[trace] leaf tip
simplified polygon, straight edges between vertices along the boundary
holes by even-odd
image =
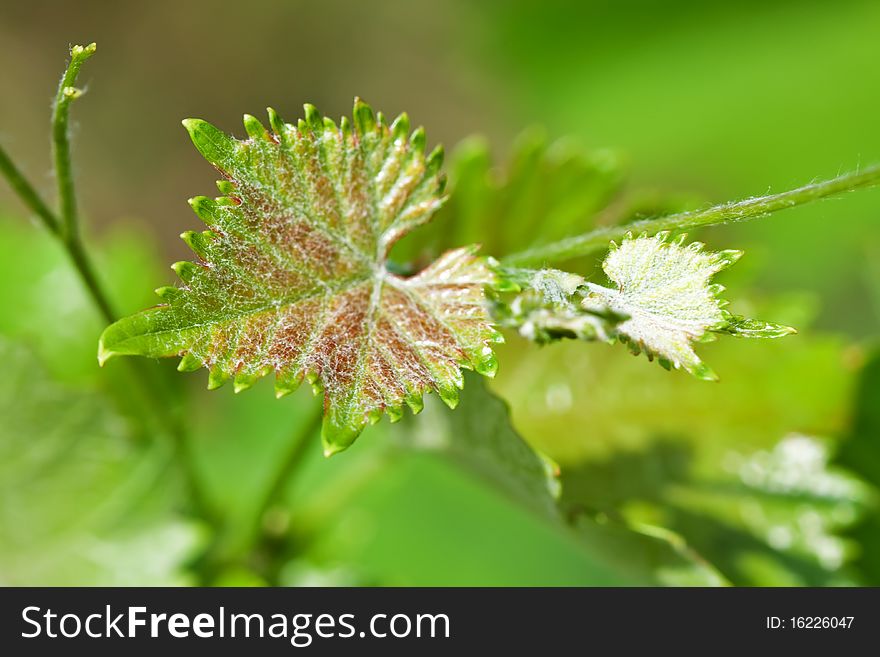
[[[423,153],[426,146],[426,133],[423,127],[421,126],[414,130],[410,138],[410,145],[413,150],[419,153]]]
[[[235,140],[205,120],[193,118],[182,119],[182,124],[187,131],[193,143],[204,158],[217,167],[223,169],[231,160],[235,152],[236,144]]]
[[[719,382],[719,377],[709,366],[702,362],[699,362],[692,367],[688,369],[691,374],[697,378],[704,381],[715,382]]]
[[[410,121],[406,112],[402,113],[395,119],[390,128],[393,140],[405,139],[410,130]]]
[[[376,119],[372,108],[359,97],[355,97],[354,102],[353,111],[354,125],[359,135],[364,135],[376,129]]]
[[[203,120],[194,118],[186,118],[181,121],[181,123],[186,130],[191,135],[197,130],[201,124],[206,123]]]
[[[329,418],[325,417],[322,427],[321,436],[324,456],[328,458],[345,450],[355,441],[360,434],[363,428],[362,426],[353,426],[345,424],[339,425],[334,424]]]
[[[105,363],[117,354],[116,352],[106,346],[103,334],[99,341],[97,357],[98,363],[100,367],[103,367]]]
[[[419,414],[424,408],[424,400],[422,394],[417,391],[413,391],[404,396],[404,401],[411,410],[414,415]]]
[[[230,374],[221,368],[215,366],[210,369],[208,378],[207,389],[210,390],[215,390],[223,386],[230,378]]]
[[[236,395],[252,387],[255,382],[248,379],[240,379],[236,377],[233,383],[233,390]]]
[[[283,120],[273,108],[270,107],[266,108],[269,123],[273,131],[283,143],[283,139],[285,130],[285,125]]]
[[[297,390],[302,381],[303,376],[295,371],[291,372],[283,372],[276,370],[274,389],[276,399],[280,399],[292,393]]]
[[[498,369],[498,360],[491,348],[486,345],[475,364],[475,370],[480,374],[488,377],[489,378],[494,378]]]
[[[306,124],[316,133],[322,129],[324,125],[323,118],[318,109],[313,104],[307,103],[303,105]]]
[[[202,368],[202,361],[190,352],[183,354],[177,367],[177,371],[182,372],[192,372]]]
[[[438,393],[442,401],[451,409],[455,409],[459,402],[459,394],[458,389],[452,386],[445,386],[438,389]]]
[[[258,119],[252,115],[248,114],[243,114],[243,123],[245,130],[249,137],[255,140],[261,140],[266,138],[266,129]]]

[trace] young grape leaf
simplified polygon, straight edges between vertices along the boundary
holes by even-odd
[[[482,290],[496,279],[487,260],[476,257],[474,247],[451,250],[414,277],[404,278],[390,273],[386,257],[392,245],[406,233],[427,222],[444,201],[441,148],[425,156],[425,133],[420,127],[410,135],[408,118],[403,114],[389,126],[382,115],[356,99],[352,123],[344,117],[339,126],[308,104],[298,125],[285,124],[269,109],[270,133],[251,115],[243,119],[249,139],[238,141],[200,119],[183,121],[196,147],[226,178],[217,185],[225,197],[191,199],[193,210],[211,229],[181,236],[201,260],[172,265],[184,284],[156,290],[165,303],[119,321],[104,330],[98,351],[101,363],[114,355],[181,356],[181,371],[209,368],[209,389],[232,379],[237,392],[274,371],[278,396],[292,392],[304,378],[324,394],[325,416],[322,437],[327,455],[349,447],[368,422],[377,422],[386,411],[393,422],[402,416],[404,402],[416,413],[422,408],[422,394],[434,389],[448,405],[455,406],[463,380],[460,368],[470,368],[491,376],[497,367],[490,344],[501,339],[488,318]]]
[[[682,368],[699,378],[709,380],[718,379],[713,371],[699,359],[692,346],[694,342],[711,338],[711,332],[723,332],[743,337],[780,337],[795,332],[792,328],[732,315],[723,308],[728,302],[718,297],[724,286],[710,283],[712,276],[737,261],[743,252],[728,250],[715,253],[704,251],[701,243],[684,244],[685,235],[670,241],[668,232],[649,237],[645,234],[635,238],[629,233],[619,246],[614,243],[602,267],[617,289],[611,289],[587,282],[591,292],[583,301],[584,309],[610,311],[629,317],[617,326],[617,336],[636,354],[644,351],[650,359],[656,357],[665,368]]]

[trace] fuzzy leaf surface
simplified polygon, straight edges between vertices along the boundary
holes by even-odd
[[[652,359],[656,356],[664,367],[682,368],[699,378],[713,380],[717,378],[713,371],[702,361],[693,349],[693,343],[709,337],[711,332],[724,332],[743,337],[779,337],[795,332],[791,328],[731,315],[724,307],[728,303],[718,297],[724,287],[710,282],[714,275],[737,261],[743,253],[737,251],[707,252],[699,242],[684,245],[684,236],[672,241],[665,232],[654,236],[628,236],[618,245],[613,245],[602,267],[617,289],[613,289],[589,283],[590,293],[583,301],[585,309],[606,309],[629,318],[617,326],[618,337],[629,344],[635,355],[643,351]]]
[[[393,421],[402,417],[404,402],[418,413],[424,392],[435,390],[450,406],[456,404],[462,366],[491,376],[497,366],[489,343],[499,338],[487,317],[483,289],[495,279],[486,261],[475,256],[475,247],[449,251],[418,274],[406,279],[387,271],[388,250],[403,235],[427,222],[444,201],[440,148],[426,156],[424,131],[410,132],[405,114],[389,125],[367,105],[356,100],[352,122],[344,118],[338,126],[309,105],[297,126],[285,124],[270,110],[271,133],[253,117],[245,116],[246,141],[234,139],[202,120],[183,121],[197,149],[226,178],[217,184],[224,197],[191,199],[191,205],[211,230],[181,236],[201,260],[174,264],[183,285],[156,290],[165,303],[110,325],[101,338],[99,359],[127,353],[152,357],[182,356],[180,370],[209,369],[209,388],[215,388],[232,378],[237,392],[274,371],[278,396],[292,392],[304,378],[324,394],[325,418],[322,436],[327,454],[346,449],[366,426],[387,412]]]
[[[616,324],[625,319],[599,307],[584,307],[581,302],[589,290],[583,277],[579,275],[554,269],[530,270],[529,269],[499,269],[500,282],[496,289],[515,292],[514,296],[494,294],[491,309],[496,322],[502,327],[514,329],[523,337],[538,344],[549,344],[565,338],[572,338],[586,341],[607,340],[615,334]]]

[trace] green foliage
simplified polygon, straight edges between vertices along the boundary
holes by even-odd
[[[823,585],[866,581],[849,564],[858,556],[846,533],[873,517],[870,493],[863,482],[876,480],[848,462],[846,471],[827,464],[846,428],[847,402],[853,372],[848,353],[837,340],[806,334],[795,340],[754,345],[750,359],[743,359],[738,345],[728,340],[705,346],[726,376],[720,386],[708,386],[688,377],[675,377],[604,350],[584,350],[574,342],[563,342],[551,350],[529,350],[525,344],[508,343],[498,354],[507,367],[492,386],[512,405],[514,425],[530,443],[550,455],[561,467],[562,504],[636,524],[645,523],[670,529],[736,585],[774,584]],[[813,487],[808,490],[767,484],[772,480]],[[785,315],[782,307],[770,311]]]
[[[301,396],[281,403],[253,394],[233,404],[116,364],[99,374],[81,358],[96,326],[63,261],[67,256],[96,309],[111,322],[113,302],[129,311],[153,258],[135,240],[113,240],[101,263],[111,291],[94,274],[80,235],[67,117],[79,67],[95,50],[75,46],[56,99],[52,122],[59,210],[51,210],[1,148],[0,172],[57,239],[59,249],[33,249],[33,236],[3,227],[0,299],[5,308],[0,333],[30,343],[51,367],[50,375],[19,345],[0,338],[7,375],[0,386],[0,525],[4,583],[201,583],[237,585],[327,583],[587,583],[611,585],[852,584],[877,582],[875,491],[874,361],[864,369],[853,424],[847,427],[843,402],[858,355],[818,337],[755,348],[747,359],[724,343],[705,347],[730,373],[723,387],[705,386],[565,341],[623,340],[634,351],[707,379],[715,377],[693,349],[714,336],[781,337],[793,329],[728,313],[711,278],[739,258],[738,251],[711,252],[665,233],[747,219],[878,182],[877,166],[786,192],[687,212],[675,197],[623,192],[619,159],[606,151],[589,152],[531,130],[519,139],[507,164],[494,167],[485,141],[468,140],[455,152],[451,200],[444,195],[440,148],[426,156],[424,130],[410,131],[405,114],[390,124],[360,101],[339,126],[306,105],[305,119],[288,126],[270,109],[271,130],[245,115],[246,140],[236,140],[201,120],[184,121],[197,150],[223,174],[220,199],[196,198],[190,204],[210,229],[181,236],[200,259],[172,266],[183,283],[157,290],[163,304],[110,324],[101,338],[99,355],[182,356],[179,370],[209,368],[209,389],[233,380],[236,393],[274,372],[276,395],[291,393],[304,379],[324,395],[324,454],[347,448],[368,422],[402,419],[404,403],[423,416],[377,431],[377,438],[340,465],[317,459],[318,406]],[[514,329],[529,340],[499,347],[509,367],[492,388],[460,368],[495,375],[497,328]],[[599,253],[612,245],[602,265],[611,286],[586,281]],[[505,262],[477,257],[474,241]],[[779,314],[794,324],[805,319],[782,306]],[[537,355],[529,343],[557,344]],[[545,267],[558,261],[570,272]]]
[[[584,278],[579,275],[552,269],[533,270],[503,269],[500,276],[508,287],[517,293],[511,298],[507,295],[496,295],[492,302],[492,315],[501,326],[517,330],[521,336],[538,344],[548,344],[564,338],[571,338],[589,341],[610,339],[619,323],[626,317],[615,314],[608,307],[584,306],[584,298],[589,291]]]
[[[96,393],[64,387],[50,377],[31,353],[6,339],[0,339],[0,357],[4,364],[4,375],[0,381],[0,486],[0,535],[0,560],[4,564],[0,578],[4,585],[181,585],[193,581],[183,566],[200,547],[204,537],[198,525],[177,515],[169,503],[167,468],[170,455],[154,445],[135,444],[136,433],[105,398]]]
[[[768,448],[746,453],[730,450],[718,468],[709,474],[697,475],[690,464],[691,455],[681,442],[661,438],[645,451],[622,450],[609,459],[563,469],[564,503],[619,512],[631,522],[649,521],[671,529],[682,536],[736,585],[842,585],[861,581],[844,566],[854,555],[853,544],[841,535],[866,513],[870,497],[867,486],[850,472],[828,467],[829,451],[827,443],[802,435],[789,435]]]
[[[741,337],[768,338],[780,337],[796,331],[788,327],[733,315],[723,308],[728,302],[718,297],[724,287],[709,282],[716,273],[736,262],[742,254],[736,251],[706,253],[700,243],[685,244],[685,235],[671,242],[666,232],[650,237],[645,234],[635,238],[629,233],[619,247],[614,242],[602,266],[616,290],[587,282],[578,275],[550,269],[539,270],[501,269],[501,277],[510,288],[523,291],[511,300],[497,299],[493,305],[493,315],[502,326],[514,328],[525,338],[543,345],[566,337],[587,340],[622,340],[636,356],[644,350],[651,361],[655,356],[665,369],[682,368],[698,378],[716,381],[716,375],[694,352],[692,343],[712,339],[714,333],[725,333]]]
[[[520,266],[538,263],[562,261],[603,250],[609,242],[624,237],[628,232],[654,234],[666,231],[679,231],[764,217],[776,212],[845,192],[876,185],[880,182],[880,164],[856,172],[844,174],[829,180],[810,184],[781,193],[755,197],[702,209],[635,221],[628,224],[599,228],[584,234],[563,239],[551,244],[528,249],[505,258],[505,264]]]
[[[79,384],[92,384],[117,378],[120,368],[110,367],[102,371],[95,368],[94,339],[102,330],[103,321],[99,312],[90,304],[89,295],[71,268],[63,247],[41,237],[39,229],[4,217],[0,225],[0,277],[7,283],[0,287],[0,305],[16,311],[0,313],[0,333],[32,348],[54,377],[62,381]],[[151,295],[143,284],[144,275],[159,276],[163,272],[157,262],[157,250],[150,236],[134,226],[117,226],[106,234],[100,243],[91,243],[91,250],[103,271],[113,273],[107,276],[108,293],[117,307],[133,312],[151,302]]]
[[[489,343],[501,341],[487,313],[484,293],[526,288],[513,302],[494,301],[494,321],[541,343],[567,336],[589,340],[619,338],[668,369],[682,368],[702,379],[718,378],[695,354],[692,343],[722,332],[745,337],[780,337],[794,329],[728,314],[710,277],[739,258],[739,252],[702,253],[699,243],[669,242],[663,229],[674,230],[759,216],[847,189],[874,183],[880,176],[876,168],[784,193],[630,224],[647,230],[636,240],[627,231],[621,248],[614,247],[602,266],[619,289],[608,289],[563,272],[493,269],[495,263],[474,258],[475,248],[452,250],[409,280],[393,274],[387,255],[396,241],[427,220],[442,203],[441,150],[424,159],[424,132],[418,129],[407,141],[408,121],[403,114],[390,127],[365,104],[355,101],[353,128],[346,118],[339,127],[309,106],[298,126],[286,125],[270,110],[271,134],[254,117],[244,117],[249,140],[238,142],[201,120],[184,121],[196,146],[227,178],[217,185],[227,195],[213,201],[200,196],[191,203],[213,230],[182,235],[202,261],[173,265],[184,285],[156,290],[166,303],[110,325],[101,338],[98,357],[102,363],[114,355],[182,356],[179,370],[209,369],[209,389],[234,378],[237,392],[274,371],[278,396],[292,392],[304,378],[324,394],[325,419],[322,437],[327,455],[349,447],[368,422],[376,423],[386,411],[393,421],[402,417],[404,402],[418,413],[424,392],[435,389],[450,406],[457,404],[463,366],[492,376],[498,366]],[[547,227],[567,228],[575,218],[595,215],[615,186],[584,158],[550,159],[542,142],[526,143],[505,181],[490,183],[486,152],[478,147],[460,158],[469,203],[455,213],[447,232],[472,234],[475,214],[511,215],[497,235],[534,236],[540,207],[556,217]],[[528,250],[506,260],[513,263],[581,255],[622,230],[614,226]],[[563,201],[557,216],[545,200]],[[502,251],[511,244],[495,241]]]
[[[393,257],[403,262],[430,260],[446,250],[462,244],[479,243],[485,253],[501,257],[537,244],[549,243],[593,227],[599,212],[608,211],[608,204],[622,193],[623,167],[619,157],[608,151],[588,151],[569,138],[550,142],[542,129],[534,128],[519,135],[503,164],[494,164],[486,139],[474,137],[465,140],[454,149],[449,166],[451,187],[449,198],[428,227],[405,238],[392,253]],[[630,216],[627,208],[616,208],[613,214],[623,220]]]
[[[285,124],[270,110],[271,134],[253,116],[244,118],[249,140],[237,141],[202,120],[184,121],[199,152],[227,177],[217,185],[227,195],[214,201],[201,196],[192,200],[192,207],[212,229],[203,233],[186,232],[182,237],[202,260],[173,265],[184,285],[157,290],[166,303],[111,325],[101,337],[99,358],[102,363],[114,355],[182,356],[181,371],[209,367],[209,388],[217,388],[232,377],[239,392],[270,372],[275,374],[277,395],[292,393],[304,378],[324,394],[326,416],[322,438],[328,455],[348,447],[368,422],[376,423],[386,411],[394,421],[402,416],[404,402],[418,413],[424,392],[433,390],[454,407],[462,382],[460,366],[492,375],[496,366],[490,343],[499,339],[482,307],[483,287],[492,283],[493,274],[472,248],[451,250],[415,277],[404,279],[386,270],[387,252],[400,237],[427,221],[442,202],[441,149],[425,156],[425,135],[421,128],[409,135],[409,119],[402,114],[390,126],[366,104],[356,100],[353,123],[344,117],[339,127],[310,106],[297,126]]]
[[[875,492],[871,502],[871,513],[863,515],[858,523],[847,535],[858,547],[853,564],[861,576],[863,582],[880,583],[880,518],[876,488],[880,483],[880,452],[877,447],[880,442],[880,354],[875,347],[871,351],[861,371],[855,396],[852,421],[845,433],[837,462],[875,485]]]
[[[488,390],[481,381],[475,379],[468,384],[469,393],[455,412],[451,413],[436,403],[429,403],[419,420],[400,425],[399,442],[409,449],[422,450],[441,455],[537,515],[555,529],[569,535],[581,548],[590,562],[601,564],[613,571],[613,582],[620,585],[720,585],[725,583],[724,578],[687,546],[683,540],[670,531],[645,524],[638,526],[558,506],[560,489],[558,466],[531,448],[511,426],[507,405]]]

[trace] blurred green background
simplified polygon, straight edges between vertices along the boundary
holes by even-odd
[[[148,369],[177,388],[173,403],[193,432],[193,466],[223,520],[212,523],[192,513],[167,448],[154,446],[142,403],[129,399],[126,364],[97,368],[94,351],[101,326],[58,246],[33,222],[5,184],[0,184],[0,345],[7,368],[0,404],[0,583],[213,583],[246,584],[557,585],[708,583],[710,579],[748,585],[880,584],[880,532],[874,487],[880,483],[880,380],[875,345],[880,319],[880,189],[867,190],[746,224],[703,230],[699,237],[713,247],[745,249],[747,256],[724,279],[735,310],[798,326],[797,336],[762,344],[728,339],[702,349],[723,382],[709,385],[601,345],[569,344],[539,349],[510,335],[493,388],[510,404],[515,430],[560,465],[563,504],[584,514],[589,525],[573,533],[560,530],[444,456],[405,446],[425,423],[453,422],[438,410],[392,433],[383,421],[341,456],[323,461],[315,435],[301,472],[264,506],[267,484],[319,403],[305,391],[276,402],[266,381],[234,399],[230,388],[207,394],[203,374],[172,376],[169,362]],[[356,94],[390,116],[405,110],[450,152],[453,201],[436,221],[479,222],[481,214],[467,203],[468,180],[492,178],[500,231],[540,225],[549,210],[569,213],[571,233],[596,222],[779,191],[880,160],[880,4],[873,2],[521,2],[328,2],[5,3],[0,10],[0,61],[4,62],[0,140],[42,192],[53,198],[48,141],[49,104],[70,43],[99,43],[81,78],[89,93],[74,105],[74,156],[87,235],[119,309],[127,314],[156,302],[150,290],[173,279],[165,264],[190,256],[177,234],[199,225],[184,200],[212,191],[215,173],[192,148],[179,120],[197,115],[241,136],[240,116],[271,105],[290,122],[309,101],[331,117],[347,113]],[[547,191],[559,171],[576,172],[567,188]],[[490,243],[494,235],[474,222],[466,235]],[[593,274],[593,260],[571,265]]]

